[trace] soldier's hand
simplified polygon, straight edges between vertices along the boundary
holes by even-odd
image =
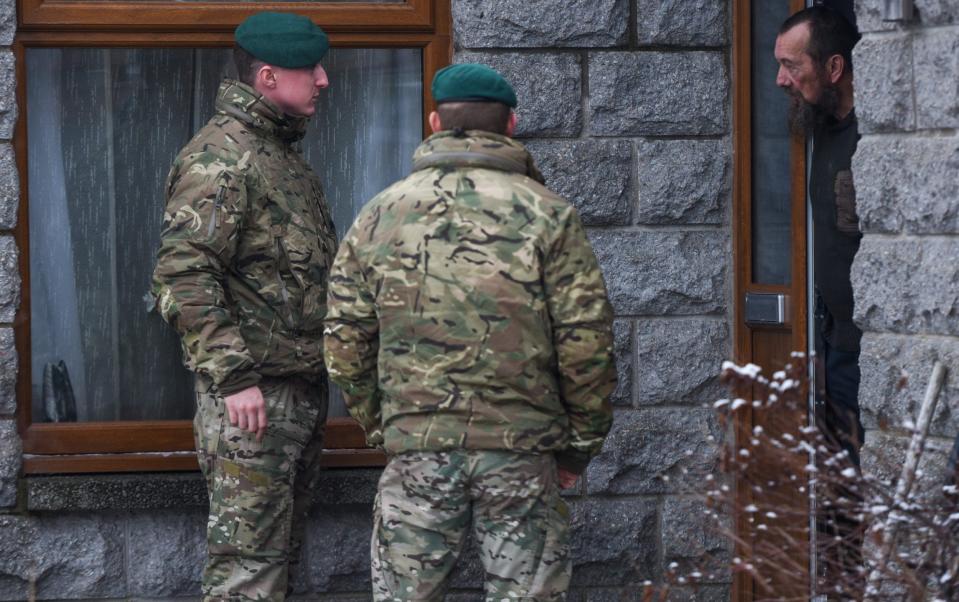
[[[562,489],[569,489],[575,485],[579,477],[579,475],[562,468],[558,468],[558,472],[559,484]]]
[[[231,395],[224,397],[231,425],[251,433],[255,433],[257,441],[261,441],[265,433],[267,425],[267,419],[265,403],[261,390],[257,386],[253,386]]]

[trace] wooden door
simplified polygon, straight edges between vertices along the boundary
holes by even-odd
[[[777,66],[773,52],[780,25],[792,13],[804,7],[803,0],[734,0],[735,166],[734,195],[735,281],[735,332],[737,361],[759,365],[767,376],[785,367],[794,351],[808,351],[807,234],[805,178],[805,140],[789,134],[787,123],[788,102],[786,94],[775,85]],[[734,600],[806,600],[809,596],[809,497],[794,486],[775,491],[767,489],[760,495],[777,500],[777,516],[765,519],[767,528],[759,542],[744,512],[737,513],[736,522],[741,541],[737,554],[748,562],[761,550],[789,548],[799,569],[778,573],[767,567],[760,569],[768,583],[742,572],[736,574]],[[737,447],[760,425],[767,434],[792,433],[809,420],[805,407],[745,412],[736,425]],[[748,483],[770,483],[783,473],[778,459],[757,459],[750,468],[749,478],[739,480],[737,491],[737,508],[746,508],[756,495]],[[737,393],[748,400],[759,397],[759,392],[747,390]]]

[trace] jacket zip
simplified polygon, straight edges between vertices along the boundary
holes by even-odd
[[[281,295],[288,315],[289,325],[292,331],[293,321],[293,313],[290,304],[290,294],[287,286],[283,278],[278,265],[277,264],[276,276],[280,289]],[[289,259],[282,245],[280,236],[276,236],[274,239],[278,255],[286,259],[289,265]]]
[[[221,185],[217,192],[214,204],[213,214],[209,224],[207,236],[212,237],[215,229],[219,227],[219,212],[222,207],[226,190],[225,186]]]

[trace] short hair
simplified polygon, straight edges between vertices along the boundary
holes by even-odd
[[[233,58],[239,81],[249,86],[253,86],[255,82],[256,74],[262,66],[267,63],[255,57],[250,53],[235,43],[233,49]]]
[[[465,130],[480,130],[506,135],[511,111],[510,107],[503,103],[492,101],[455,101],[438,104],[437,110],[442,127],[446,130],[458,129]]]
[[[779,31],[780,36],[800,24],[807,23],[810,30],[810,36],[806,51],[817,65],[824,66],[829,57],[837,54],[843,57],[850,73],[853,71],[852,50],[861,37],[855,26],[851,23],[837,11],[826,6],[818,5],[806,8],[792,15],[784,21]]]

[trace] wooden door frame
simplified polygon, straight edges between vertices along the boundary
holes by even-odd
[[[794,350],[808,351],[807,228],[806,176],[806,153],[805,138],[793,135],[791,142],[792,185],[791,242],[791,279],[788,285],[757,284],[753,280],[753,250],[752,245],[753,223],[752,172],[752,0],[733,0],[733,43],[732,47],[734,176],[733,191],[734,333],[734,353],[737,363],[743,364],[753,360],[752,328],[745,324],[745,297],[747,293],[777,293],[787,295],[791,302],[787,310]],[[756,595],[752,577],[741,571],[734,574],[732,600],[751,602]],[[753,412],[747,408],[741,421],[734,425],[734,445],[749,441],[753,424]],[[750,492],[737,481],[735,509],[744,507]],[[737,533],[743,533],[746,517],[734,510],[733,520]],[[805,0],[789,0],[791,13],[806,7]],[[737,544],[736,555],[747,559],[751,553],[747,546]]]

